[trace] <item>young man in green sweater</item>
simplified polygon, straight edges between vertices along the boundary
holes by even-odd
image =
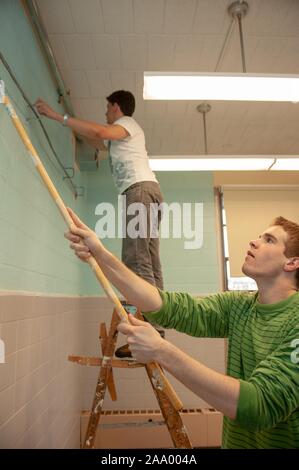
[[[147,318],[167,328],[172,328],[196,337],[226,337],[229,341],[227,375],[216,372],[195,360],[161,337],[151,325],[129,316],[131,324],[120,323],[118,330],[127,336],[127,341],[136,360],[145,363],[156,361],[192,391],[224,414],[223,448],[299,448],[299,292],[299,225],[279,216],[257,240],[251,241],[243,266],[243,272],[255,280],[258,286],[258,293],[227,292],[196,299],[185,293],[172,293],[159,290],[134,274],[102,245],[95,233],[82,223],[74,213],[70,211],[75,227],[64,235],[71,241],[70,246],[81,260],[85,260],[92,254],[107,277],[127,300],[139,308]],[[82,239],[85,245],[79,244]]]

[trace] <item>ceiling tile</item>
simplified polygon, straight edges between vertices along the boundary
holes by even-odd
[[[279,52],[279,55],[276,55],[276,61],[274,61],[274,66],[276,70],[280,73],[289,74],[299,74],[299,62],[291,59],[295,57],[299,57],[299,42],[298,38],[293,37],[291,38],[281,38],[281,44]],[[299,13],[298,16],[299,19]]]
[[[93,35],[92,39],[96,62],[97,68],[100,70],[113,70],[122,68],[121,57],[120,45],[119,36],[115,35]]]
[[[89,87],[91,97],[99,97],[104,98],[111,93],[112,89],[111,81],[109,72],[105,71],[93,70],[87,70],[86,73],[87,80]]]
[[[256,73],[283,73],[280,67],[278,58],[279,58],[284,47],[284,40],[281,40],[281,38],[272,37],[270,38],[262,37],[258,39],[256,48],[248,61],[248,65],[247,70]]]
[[[184,155],[194,155],[195,151],[194,146],[194,139],[192,135],[192,139],[185,139],[177,138],[174,142],[174,150],[171,154]]]
[[[161,137],[172,134],[173,132],[173,125],[171,121],[170,120],[160,119],[155,119],[153,129],[154,134],[159,137]]]
[[[281,21],[281,26],[280,35],[286,36],[291,37],[289,36],[294,36],[298,37],[299,35],[298,21],[299,15],[299,4],[298,0],[287,0],[290,6],[290,7],[287,14],[284,19],[284,20]]]
[[[273,125],[273,122],[280,122],[279,127],[283,122],[285,128],[293,128],[294,123],[298,122],[299,105],[293,103],[275,102],[270,104],[265,115],[265,122],[270,125]]]
[[[43,19],[48,34],[57,34],[61,33],[66,34],[75,32],[75,29],[72,17],[70,8],[67,0],[37,0],[37,5]]]
[[[92,44],[91,39],[89,35],[79,34],[73,35],[64,35],[63,40],[67,54],[70,66],[75,70],[82,69],[96,69],[95,59],[93,53]]]
[[[136,84],[136,76],[135,72],[120,71],[110,72],[112,88],[113,91],[121,89],[131,91],[135,96]]]
[[[134,0],[134,15],[135,33],[139,33],[143,34],[150,33],[163,33],[164,16],[165,0],[146,0],[142,1],[138,0]]]
[[[154,155],[161,155],[161,139],[159,139],[152,137],[152,138],[147,140],[147,144],[146,145],[149,156]]]
[[[239,120],[244,118],[247,113],[248,109],[248,103],[240,101],[229,101],[231,102],[227,102],[226,110],[224,116],[222,117],[228,121],[234,121],[234,119],[237,123]],[[212,108],[209,114],[212,118],[212,111],[216,112],[216,108],[214,106],[214,102],[212,102]]]
[[[197,0],[166,0],[164,31],[166,34],[170,34],[175,33],[175,34],[188,33],[192,30],[193,23],[195,15]]]
[[[145,35],[128,35],[120,37],[120,42],[122,57],[122,64],[124,69],[131,70],[145,70],[147,61],[147,39]]]
[[[106,122],[105,111],[106,113],[106,103],[104,99],[96,99],[92,98],[94,99],[77,99],[77,102],[82,110],[83,114],[82,117],[87,120],[93,121],[105,124]]]
[[[209,119],[210,117],[212,122],[214,118],[214,117],[218,119],[224,120],[226,116],[228,107],[229,107],[230,103],[231,102],[225,101],[210,101],[211,109],[208,115]],[[200,115],[200,112],[199,114],[197,110],[198,115]]]
[[[185,101],[170,101],[166,103],[166,108],[167,116],[172,119],[181,119],[185,118],[187,106],[187,102]]]
[[[153,124],[151,120],[147,120],[145,116],[144,110],[145,102],[142,98],[142,100],[138,98],[139,97],[135,94],[134,93],[135,99],[135,103],[136,105],[134,115],[135,119],[139,122],[146,122],[146,126],[149,127]]]
[[[76,32],[79,33],[100,33],[104,31],[104,25],[100,0],[69,0],[70,7]]]
[[[200,54],[199,71],[206,72],[214,72],[218,61],[224,40],[223,36],[217,35],[209,35],[204,37],[204,42]]]
[[[271,103],[267,102],[260,102],[252,103],[254,102],[249,102],[245,104],[247,108],[246,113],[246,120],[251,121],[255,120],[262,119],[262,120],[267,119],[267,116],[271,107]],[[244,106],[244,104],[241,105]]]
[[[272,35],[273,36],[281,34],[283,30],[282,26],[288,17],[290,9],[292,6],[293,15],[295,6],[293,0],[283,0],[285,1],[277,0],[259,0],[254,2],[253,1],[254,8],[251,8],[251,2],[249,2],[249,10],[243,21],[244,25],[244,30],[246,34],[263,36],[268,35]],[[296,12],[299,13],[299,8]]]
[[[228,6],[232,3],[232,0],[200,0],[198,3],[192,31],[195,34],[209,35],[212,34],[222,34],[226,33],[231,21],[231,18],[227,11]]]
[[[60,70],[62,71],[67,68],[68,68],[72,67],[70,66],[66,50],[63,41],[63,36],[61,35],[49,35],[49,40],[51,47],[53,51],[54,57],[58,65]]]
[[[105,33],[116,33],[120,34],[125,33],[134,33],[133,14],[133,5],[132,0],[101,0],[104,22]]]
[[[165,115],[167,108],[167,103],[164,101],[145,101],[144,107],[145,117],[148,119],[156,119],[160,117]]]
[[[139,123],[144,130],[144,133],[146,129],[148,133],[150,131],[152,133],[154,125],[154,121],[151,119],[141,118],[143,119],[138,120]],[[146,138],[147,140],[147,137]]]
[[[86,75],[85,71],[81,71],[69,69],[64,69],[63,73],[63,77],[66,85],[70,92],[70,96],[76,98],[90,98],[90,92]]]
[[[175,47],[175,36],[157,35],[153,35],[149,37],[148,55],[148,59],[147,70],[150,71],[162,70],[166,71],[168,70],[172,70],[172,66],[174,57]]]
[[[200,36],[180,35],[182,36],[177,36],[175,44],[175,50],[172,70],[185,71],[195,71],[200,70],[201,62],[201,54],[203,49],[204,43],[204,37]]]

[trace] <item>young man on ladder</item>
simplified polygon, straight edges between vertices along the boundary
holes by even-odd
[[[125,236],[122,240],[122,260],[127,267],[154,286],[163,289],[163,279],[159,251],[159,229],[161,218],[161,211],[151,211],[151,205],[161,206],[163,198],[158,181],[150,167],[146,149],[144,132],[132,116],[135,109],[135,99],[131,91],[117,90],[107,97],[106,125],[75,118],[55,112],[47,103],[39,98],[35,104],[37,111],[42,115],[54,120],[71,129],[77,134],[81,136],[91,145],[98,149],[108,149],[109,162],[114,182],[119,194],[125,197],[125,205],[123,209],[127,215],[124,219]],[[139,219],[143,218],[142,221],[143,229],[138,237],[131,237],[127,229],[131,220],[136,216],[127,209],[135,204],[141,204],[145,211],[139,212]],[[126,344],[115,351],[115,355],[122,358],[130,357],[131,353]],[[160,335],[164,338],[164,331],[161,327],[157,326]]]

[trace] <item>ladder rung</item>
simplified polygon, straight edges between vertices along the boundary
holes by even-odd
[[[69,355],[68,358],[69,361],[77,363],[81,365],[92,366],[101,366],[102,364],[102,358],[98,357],[75,356]],[[144,367],[144,364],[136,362],[135,360],[121,359],[112,359],[111,361],[111,365],[112,367],[121,368],[131,368]]]

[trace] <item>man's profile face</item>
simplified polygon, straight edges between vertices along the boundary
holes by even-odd
[[[288,235],[281,226],[271,226],[255,240],[250,241],[250,246],[245,259],[242,269],[244,274],[254,279],[266,278],[270,279],[275,278],[282,273],[284,266],[288,259],[285,255],[286,245],[288,239]]]
[[[113,104],[109,102],[107,102],[106,117],[107,124],[113,124],[113,123],[115,120],[115,110],[116,104]]]

